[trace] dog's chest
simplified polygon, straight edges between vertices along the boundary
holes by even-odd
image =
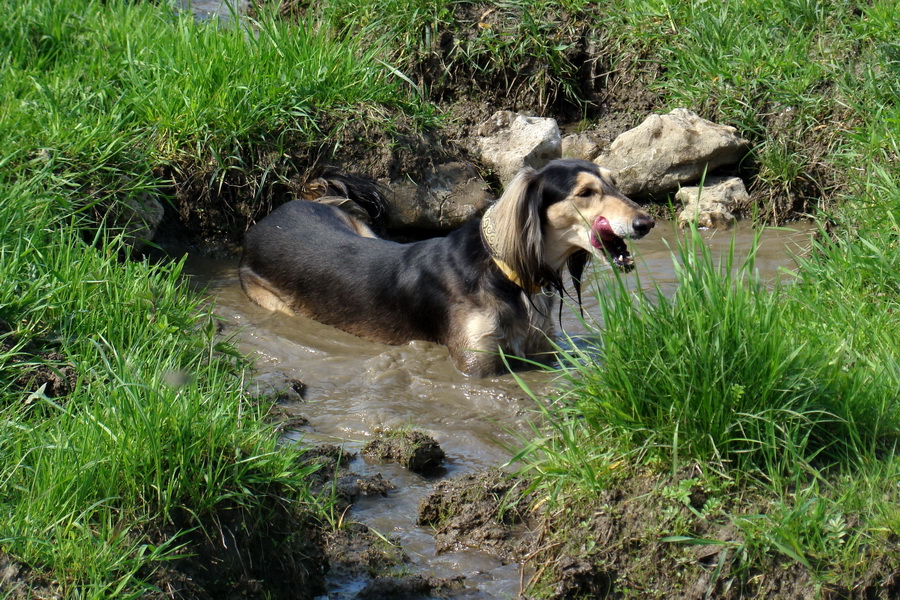
[[[498,311],[494,328],[494,335],[499,346],[505,353],[520,356],[526,356],[539,352],[545,351],[548,345],[548,337],[552,335],[554,327],[552,317],[556,303],[556,296],[548,293],[537,293],[532,295],[530,299],[523,294],[522,298],[525,314],[525,318],[516,310],[517,315],[511,311]]]

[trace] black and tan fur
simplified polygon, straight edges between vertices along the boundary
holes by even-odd
[[[604,248],[613,263],[627,270],[632,266],[623,240],[643,237],[655,223],[645,212],[615,189],[610,172],[586,161],[556,160],[537,172],[527,169],[517,175],[494,206],[485,213],[445,237],[404,244],[378,238],[364,223],[332,205],[296,200],[279,207],[247,232],[240,272],[241,285],[252,300],[265,308],[303,315],[368,339],[393,344],[423,339],[447,345],[459,370],[472,375],[489,375],[505,370],[498,350],[509,356],[535,358],[549,351],[555,303],[563,290],[562,270],[568,266],[577,282],[591,253]]]

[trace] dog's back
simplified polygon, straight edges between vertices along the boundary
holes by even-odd
[[[251,300],[265,308],[305,316],[367,338],[389,343],[401,343],[414,339],[443,341],[443,317],[448,309],[446,295],[422,283],[421,273],[433,268],[446,277],[446,266],[438,263],[443,261],[442,239],[406,245],[378,238],[364,225],[340,209],[314,202],[292,201],[280,207],[248,231],[240,271],[241,285]],[[411,264],[418,268],[414,271],[407,269]]]

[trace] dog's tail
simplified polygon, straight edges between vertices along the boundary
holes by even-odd
[[[327,167],[307,181],[303,186],[300,193],[301,198],[308,201],[318,201],[334,205],[357,217],[363,216],[352,204],[356,205],[362,209],[369,218],[363,220],[375,222],[386,214],[387,210],[384,188],[371,178],[362,175],[342,172],[332,167]]]

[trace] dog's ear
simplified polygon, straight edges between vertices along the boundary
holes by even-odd
[[[582,295],[582,277],[586,266],[590,260],[591,256],[587,251],[579,250],[572,254],[567,261],[567,265],[571,278],[573,287],[575,291],[577,302],[583,318]]]
[[[542,180],[532,168],[525,168],[509,183],[492,211],[492,216],[497,234],[497,251],[500,256],[515,272],[527,287],[537,287],[542,283],[540,274],[543,269],[543,233],[540,212],[543,190]]]

